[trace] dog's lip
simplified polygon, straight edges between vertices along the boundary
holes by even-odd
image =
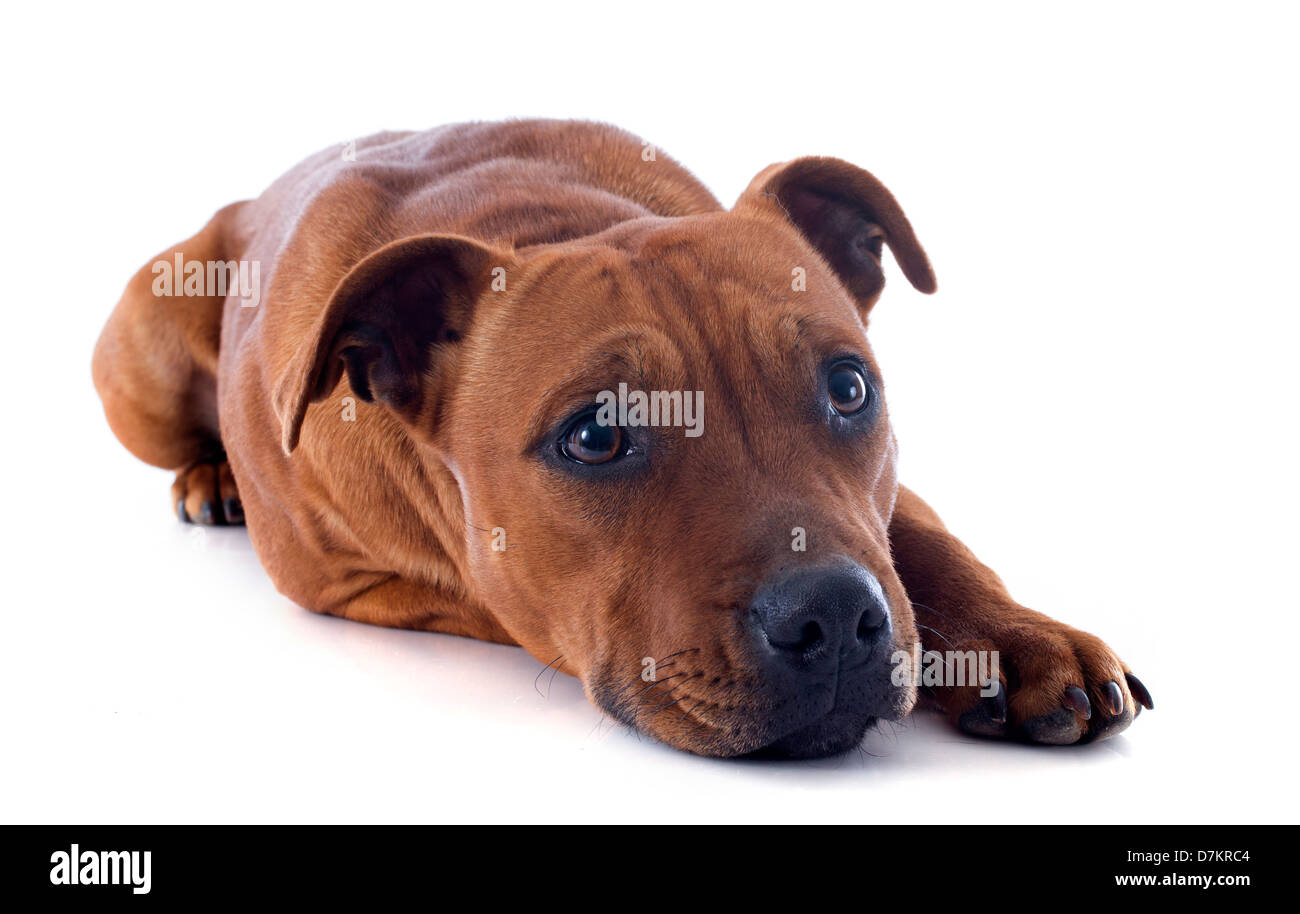
[[[882,719],[892,719],[893,709],[878,705],[862,708],[840,702],[838,698],[819,713],[797,715],[761,736],[759,745],[732,735],[733,750],[727,755],[737,758],[783,758],[818,757],[844,752],[861,742],[867,731]],[[839,725],[844,735],[819,736],[824,741],[822,747],[805,751],[803,746],[796,752],[784,752],[777,748],[783,743],[804,733],[809,733],[811,738],[818,738],[817,729],[835,722],[837,717],[842,719]],[[762,709],[760,713],[771,714],[789,706],[790,701],[782,701],[773,706]],[[706,724],[716,734],[728,736],[726,729]]]
[[[758,748],[744,753],[739,758],[766,759],[795,759],[825,757],[842,753],[859,745],[869,729],[879,721],[880,716],[872,714],[856,719],[847,719],[841,726],[839,732],[828,734],[818,734],[818,728],[828,723],[837,713],[852,714],[835,707],[829,711],[764,744]],[[782,746],[802,734],[807,734],[805,742]]]
[[[859,740],[869,727],[883,719],[896,719],[900,716],[898,705],[875,695],[865,702],[844,701],[844,684],[870,667],[879,667],[890,652],[881,648],[859,663],[806,683],[794,694],[772,696],[773,700],[725,708],[722,721],[709,710],[720,710],[707,696],[684,690],[674,694],[674,705],[695,728],[687,738],[675,739],[665,733],[656,733],[652,723],[607,700],[607,689],[597,689],[593,695],[596,704],[606,713],[636,731],[660,740],[680,750],[714,757],[743,758],[761,754],[802,731],[814,728],[837,715],[845,715],[845,725],[861,729]],[[834,750],[810,753],[809,757],[845,751],[853,746],[847,744]],[[796,704],[805,704],[802,709],[791,708]],[[888,650],[898,649],[892,643]],[[806,707],[810,699],[814,707]],[[850,716],[857,717],[856,725]]]
[[[766,739],[761,746],[740,753],[740,757],[761,757],[783,742],[806,731],[814,731],[838,716],[844,719],[843,726],[858,733],[854,738],[825,751],[813,751],[807,757],[836,754],[849,749],[858,744],[869,729],[881,720],[899,719],[906,711],[901,711],[898,705],[879,697],[869,703],[861,705],[843,700],[842,687],[853,675],[880,664],[880,659],[874,651],[872,656],[860,663],[840,671],[830,678],[819,681],[816,686],[831,688],[833,697],[829,707],[820,713],[800,717],[792,725],[778,728],[781,732]],[[886,651],[882,655],[887,657],[891,654]],[[781,702],[782,707],[789,702]],[[910,711],[910,700],[907,705]]]

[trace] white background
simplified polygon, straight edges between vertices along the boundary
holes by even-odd
[[[918,821],[1295,821],[1296,483],[1297,184],[1295,18],[1282,4],[886,5],[612,3],[568,10],[549,3],[390,6],[371,2],[290,12],[225,2],[203,17],[176,3],[122,12],[105,5],[40,14],[10,9],[3,42],[3,457],[4,572],[0,622],[0,821],[781,820]],[[1034,748],[969,740],[926,715],[867,739],[863,752],[811,763],[711,762],[668,749],[604,720],[568,676],[552,677],[521,650],[315,617],[276,594],[239,529],[198,532],[171,517],[167,473],[136,463],[108,432],[88,375],[92,345],[129,275],[161,249],[194,233],[221,204],[253,195],[311,151],[374,131],[516,115],[583,116],[624,125],[685,163],[728,204],[762,166],[801,154],[835,154],[873,170],[900,198],[938,270],[940,293],[921,297],[894,271],[871,330],[902,448],[903,476],[1004,579],[1022,602],[1104,636],[1152,688],[1158,708],[1113,742],[1078,748]]]

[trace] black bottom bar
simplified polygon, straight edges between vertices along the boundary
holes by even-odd
[[[1226,901],[1261,885],[1284,889],[1295,835],[1293,827],[1207,826],[883,826],[819,828],[518,828],[238,826],[6,826],[0,829],[0,870],[6,899],[39,894],[45,901],[75,895],[86,901],[117,897],[212,901],[288,897],[298,902],[427,898],[432,903],[452,888],[495,899],[512,891],[547,905],[608,890],[623,892],[628,905],[703,886],[711,898],[738,901],[750,894],[792,890],[810,906],[816,896],[844,898],[844,891],[868,893],[863,904],[908,899],[981,899],[1013,892],[1019,897],[1055,900],[1099,893],[1174,898],[1196,892]]]

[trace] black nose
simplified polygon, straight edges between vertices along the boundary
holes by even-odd
[[[872,574],[856,563],[844,563],[828,568],[800,569],[782,573],[762,586],[752,601],[751,610],[771,664],[786,670],[811,675],[825,675],[853,667],[867,660],[876,646],[887,640],[890,634],[890,619],[884,594],[880,584]]]

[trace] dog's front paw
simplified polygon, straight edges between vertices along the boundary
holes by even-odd
[[[1019,739],[1040,744],[1062,745],[1106,739],[1125,730],[1143,709],[1154,708],[1149,691],[1105,643],[1089,633],[1076,630],[1035,613],[1031,619],[1019,619],[982,639],[975,649],[996,651],[999,676],[995,693],[977,686],[934,687],[930,693],[961,730],[978,736]]]
[[[241,524],[245,521],[242,505],[231,469],[225,459],[214,462],[201,461],[179,472],[172,486],[172,503],[177,516],[181,521],[204,525]]]

